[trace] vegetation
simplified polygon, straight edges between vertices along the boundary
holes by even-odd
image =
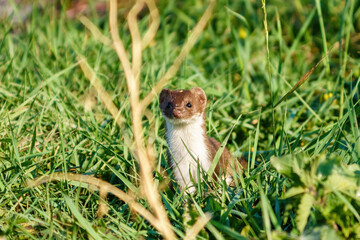
[[[243,175],[237,175],[236,187],[229,187],[223,182],[214,182],[205,172],[203,182],[197,184],[197,195],[187,195],[179,191],[166,159],[165,130],[157,99],[153,100],[144,112],[143,123],[146,146],[155,146],[154,178],[160,192],[163,205],[176,236],[182,239],[200,216],[212,216],[196,238],[201,239],[349,239],[360,238],[360,132],[359,127],[360,105],[360,2],[356,0],[313,0],[305,1],[295,0],[290,4],[283,1],[231,1],[219,0],[204,31],[167,87],[180,88],[202,87],[208,95],[207,122],[208,134],[224,142],[234,155],[247,157],[249,164]],[[109,13],[99,13],[94,3],[89,5],[87,17],[107,38],[99,41],[99,35],[84,26],[84,19],[70,19],[66,13],[69,4],[34,2],[31,14],[20,23],[10,16],[1,20],[0,33],[0,234],[9,239],[160,239],[161,235],[158,229],[131,207],[131,201],[125,202],[110,194],[102,202],[100,192],[89,183],[71,180],[59,180],[31,187],[28,182],[42,176],[50,176],[54,173],[77,173],[98,178],[110,183],[134,198],[143,207],[154,213],[140,185],[139,163],[134,153],[132,120],[127,82],[117,54],[108,42],[110,38]],[[157,3],[160,15],[160,26],[154,39],[142,53],[143,64],[140,74],[140,98],[145,97],[171,65],[208,5],[208,1],[161,1]],[[119,110],[122,122],[117,124],[97,90],[89,81],[80,63],[84,58]],[[129,7],[119,8],[119,33],[131,60],[131,37],[125,20]],[[139,29],[144,34],[149,26],[149,15],[146,9],[140,12]],[[311,73],[297,89],[275,107],[279,101],[307,72]],[[329,51],[329,55],[313,71],[309,72]],[[22,10],[18,5],[14,16]]]

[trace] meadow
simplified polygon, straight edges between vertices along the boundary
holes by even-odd
[[[139,35],[148,39],[147,47],[134,46],[127,19],[132,3],[122,4],[113,9],[117,15],[116,25],[126,53],[121,55],[110,30],[109,4],[105,12],[98,12],[95,1],[88,4],[87,11],[73,19],[67,14],[72,1],[33,1],[31,13],[21,22],[13,20],[20,15],[21,7],[13,2],[14,15],[0,19],[0,239],[283,239],[360,239],[360,225],[360,0],[232,1],[172,0],[157,2],[159,26],[154,36],[147,35],[152,17],[147,7],[139,7],[137,20]],[[179,190],[167,161],[164,120],[159,109],[157,84],[174,62],[180,66],[160,86],[172,89],[187,89],[197,86],[204,88],[208,99],[206,116],[208,134],[225,144],[234,156],[247,158],[249,167],[235,177],[236,187],[230,187],[203,171],[203,181],[197,183],[195,195],[189,195]],[[129,84],[129,77],[118,56],[127,57],[132,64],[133,78],[138,79],[139,98],[149,100],[141,112],[136,110],[136,86]],[[199,32],[195,28],[206,10],[209,18]],[[198,36],[185,54],[182,49],[198,32]],[[112,186],[121,191],[106,194]],[[141,55],[134,54],[134,49],[140,49]],[[185,57],[177,62],[179,54]]]

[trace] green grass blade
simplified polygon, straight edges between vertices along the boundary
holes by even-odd
[[[326,53],[326,55],[321,58],[320,61],[318,61],[314,67],[313,67],[304,75],[302,77],[292,88],[292,89],[285,94],[275,105],[274,108],[275,108],[284,100],[292,93],[297,89],[304,83],[306,82],[306,81],[313,72],[317,67],[328,55],[331,52],[332,48]]]
[[[256,134],[255,135],[253,151],[252,151],[251,168],[249,169],[254,169],[255,165],[255,160],[257,155],[257,151],[259,138],[260,129],[261,115],[262,109],[260,109],[256,130]]]
[[[65,194],[63,194],[63,197],[67,205],[79,223],[88,233],[92,238],[100,240],[102,239],[98,233],[96,232],[92,226],[92,224],[85,218],[82,215],[79,211],[70,197]]]
[[[225,139],[223,141],[214,158],[210,167],[208,171],[208,175],[211,176],[212,176],[219,161],[224,149],[225,149],[226,143],[227,143],[230,136],[234,128],[238,123],[242,116],[243,115],[240,115],[235,122],[229,132]]]
[[[323,17],[320,2],[320,0],[315,0],[317,12],[318,12],[318,17],[320,25],[321,34],[322,38],[322,41],[325,54],[326,53],[328,52],[326,36],[325,30]],[[330,72],[330,66],[328,58],[326,56],[325,61],[326,68],[328,75]]]
[[[262,187],[263,187],[260,180],[260,177],[258,177],[257,182],[257,186],[260,193],[261,206],[262,218],[265,228],[267,239],[271,240],[272,239],[271,230],[271,223],[269,214],[269,210],[268,208],[269,204],[267,202],[268,200],[264,192]]]

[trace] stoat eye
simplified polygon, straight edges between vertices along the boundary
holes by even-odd
[[[172,104],[171,102],[168,102],[166,108],[171,108]]]
[[[192,106],[192,105],[189,101],[186,105],[186,107],[191,108]]]

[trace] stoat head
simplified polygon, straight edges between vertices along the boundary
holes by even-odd
[[[205,116],[204,111],[205,113],[206,103],[207,99],[204,90],[198,87],[195,87],[190,90],[175,90],[163,89],[160,95],[159,101],[160,103],[160,108],[165,119],[169,121],[174,124],[183,124],[191,121],[191,119]]]

